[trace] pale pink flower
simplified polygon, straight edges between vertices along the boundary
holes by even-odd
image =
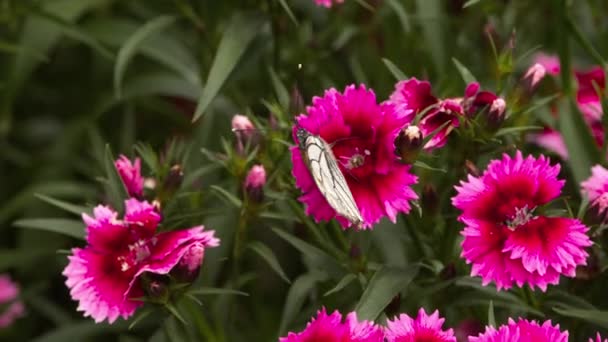
[[[547,72],[546,67],[539,63],[536,63],[530,67],[525,73],[523,78],[529,82],[529,84],[530,88],[535,88],[540,81],[545,77]]]
[[[133,164],[125,155],[120,155],[119,158],[115,162],[115,166],[129,195],[133,197],[141,198],[143,195],[144,178],[141,175],[141,162],[140,158],[135,158]]]
[[[440,318],[439,313],[437,310],[431,315],[427,315],[424,309],[420,308],[418,315],[415,319],[403,313],[392,321],[388,319],[386,333],[386,338],[387,342],[426,341],[424,342],[456,342],[456,338],[454,334],[453,329],[443,330],[442,326],[445,320],[444,318]]]
[[[332,7],[335,4],[339,4],[344,2],[344,0],[314,0],[317,5],[322,6],[328,8]]]
[[[608,170],[600,165],[595,165],[591,170],[592,174],[589,178],[581,183],[582,192],[588,197],[592,205],[595,206],[600,216],[606,217],[608,205]]]
[[[549,55],[542,53],[538,53],[533,59],[535,64],[538,64],[542,66],[548,74],[555,76],[559,74],[561,69],[559,59],[556,55]]]
[[[24,315],[25,310],[23,304],[19,298],[20,290],[17,284],[12,281],[8,275],[4,274],[0,276],[0,329],[10,326],[15,320]]]
[[[508,324],[500,326],[498,329],[490,326],[486,327],[486,331],[476,337],[469,337],[469,342],[568,342],[568,331],[561,332],[558,325],[553,326],[550,320],[545,322],[541,325],[535,321],[529,321],[521,318],[516,322],[510,318]]]
[[[589,229],[576,219],[538,215],[535,210],[558,197],[565,182],[557,178],[560,168],[559,164],[551,166],[548,159],[543,156],[536,158],[529,156],[525,160],[519,150],[514,158],[505,154],[501,160],[492,160],[480,178],[469,175],[467,181],[461,181],[460,186],[455,186],[458,194],[452,198],[452,204],[463,212],[458,219],[465,224],[461,256],[472,266],[471,276],[481,276],[484,285],[494,281],[498,289],[508,289],[515,284],[520,287],[526,284],[546,290],[547,284],[558,284],[560,275],[574,277],[577,266],[586,264],[587,253],[584,249],[592,244],[586,233]]]
[[[194,246],[214,247],[219,245],[219,240],[214,237],[214,231],[203,231],[203,226],[157,234],[156,230],[161,218],[155,207],[147,202],[130,199],[125,202],[126,211],[123,219],[119,219],[116,212],[105,206],[96,206],[93,218],[83,213],[83,219],[87,228],[87,246],[83,248],[74,248],[63,274],[67,278],[66,284],[73,299],[79,302],[78,311],[83,311],[85,316],[91,316],[97,323],[106,320],[112,324],[118,317],[129,318],[144,303],[135,299],[145,296],[139,280],[140,276],[147,272],[155,274],[168,274]]]

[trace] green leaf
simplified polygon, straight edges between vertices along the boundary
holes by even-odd
[[[306,273],[297,278],[293,283],[288,292],[283,310],[279,331],[279,335],[283,336],[288,326],[300,311],[303,304],[307,296],[318,282],[325,280],[326,277],[322,274],[318,273]]]
[[[398,81],[407,79],[407,76],[391,61],[385,58],[382,58],[382,60],[385,65],[391,73],[395,78]]]
[[[199,288],[188,291],[189,294],[194,295],[232,295],[249,296],[249,294],[244,292],[232,289],[220,288],[201,287]]]
[[[443,173],[447,173],[447,171],[445,169],[437,168],[431,166],[419,160],[416,160],[413,165],[420,168],[425,169],[432,171],[435,171]]]
[[[479,3],[482,0],[468,0],[463,6],[462,8],[466,8],[474,5],[475,4]]]
[[[493,301],[490,301],[490,303],[488,309],[488,325],[493,327],[497,327],[495,317]]]
[[[279,103],[284,110],[288,108],[290,100],[290,96],[288,91],[272,67],[270,67],[269,70],[270,77]]]
[[[291,9],[287,3],[286,0],[279,0],[279,2],[293,23],[297,26],[299,25],[297,20]]]
[[[564,305],[560,305],[553,308],[553,312],[554,311],[563,316],[580,319],[597,325],[602,327],[608,330],[608,311],[593,310],[581,309],[575,307]]]
[[[274,232],[297,249],[308,258],[316,265],[326,270],[333,276],[344,274],[344,268],[332,257],[320,249],[288,233],[276,228],[271,228]]]
[[[0,249],[0,273],[6,270],[9,268],[21,266],[21,265],[30,263],[44,256],[50,255],[53,251],[45,250],[17,249]]]
[[[334,287],[325,293],[324,296],[328,296],[339,291],[343,289],[347,286],[353,281],[357,279],[357,277],[355,274],[349,273],[340,280],[335,287]]]
[[[400,268],[388,266],[384,266],[374,274],[359,301],[355,309],[360,320],[375,320],[384,309],[399,292],[405,289],[414,278],[418,272],[419,266],[415,265],[404,268]]]
[[[568,163],[572,171],[576,184],[579,184],[587,178],[590,174],[591,167],[600,162],[600,157],[599,150],[591,133],[576,105],[571,101],[563,101],[559,107],[559,116],[558,125],[561,132],[568,151],[569,158]]]
[[[24,219],[18,220],[13,224],[18,227],[44,230],[61,234],[84,240],[85,234],[84,223],[80,221],[68,219],[48,218],[38,218],[36,219]]]
[[[125,186],[114,164],[115,160],[109,145],[106,145],[105,152],[105,157],[104,164],[106,176],[107,177],[106,188],[110,202],[113,208],[119,212],[123,212],[124,208],[124,204],[123,201],[128,198],[128,194]]]
[[[89,213],[92,211],[87,207],[75,205],[71,203],[60,200],[41,194],[34,194],[34,196],[47,203],[63,210],[74,214],[79,216],[85,213]]]
[[[422,28],[422,37],[425,41],[425,45],[430,49],[430,54],[437,70],[441,72],[445,67],[446,56],[445,51],[446,46],[444,36],[444,27],[446,21],[443,12],[443,1],[439,0],[417,0],[416,5],[417,11],[416,15],[420,18],[425,18],[420,21]]]
[[[544,128],[540,126],[518,126],[516,127],[512,127],[502,128],[498,130],[495,134],[496,137],[509,134],[535,130],[541,130]]]
[[[286,282],[290,284],[291,282],[283,270],[276,256],[272,250],[261,242],[254,241],[249,244],[248,248],[252,249],[255,252],[262,257],[275,272]]]
[[[230,193],[221,187],[216,185],[211,185],[210,188],[213,192],[219,195],[222,199],[238,208],[242,207],[242,201],[233,194]]]
[[[402,28],[405,33],[409,33],[411,29],[411,26],[406,12],[401,1],[397,0],[387,0],[388,5],[390,6],[398,17],[401,24]]]
[[[475,78],[471,72],[462,64],[455,58],[452,58],[452,60],[455,65],[460,73],[462,78],[467,85],[471,83],[477,82]]]
[[[35,342],[54,342],[77,341],[86,341],[91,340],[91,337],[98,336],[127,331],[128,327],[128,322],[116,322],[112,324],[102,323],[96,323],[90,319],[82,322],[63,326],[38,337],[30,341]]]
[[[204,88],[194,114],[193,121],[196,121],[205,111],[211,102],[215,97],[228,77],[258,33],[264,21],[258,14],[249,14],[237,13],[233,17],[225,30],[221,40],[213,62]]]
[[[114,86],[117,98],[122,98],[122,80],[127,67],[131,59],[137,52],[140,46],[147,38],[164,29],[174,22],[175,18],[171,16],[159,16],[142,26],[128,38],[118,52],[118,53],[114,70]]]

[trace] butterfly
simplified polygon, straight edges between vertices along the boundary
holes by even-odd
[[[305,162],[318,188],[329,204],[334,209],[338,215],[342,216],[352,223],[358,229],[362,228],[363,222],[362,216],[358,208],[344,176],[339,167],[336,159],[329,144],[319,136],[314,135],[298,125],[296,134],[299,144],[299,148]]]

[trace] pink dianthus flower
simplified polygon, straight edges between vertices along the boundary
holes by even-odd
[[[608,339],[603,339],[601,336],[599,332],[597,334],[596,332],[596,337],[595,339],[591,338],[589,338],[589,342],[608,342]]]
[[[444,318],[440,318],[439,313],[437,310],[431,315],[427,315],[422,307],[418,312],[418,316],[414,319],[403,313],[392,321],[390,319],[387,323],[386,336],[387,342],[423,341],[428,342],[456,342],[456,338],[452,329],[442,330],[442,326],[445,320]]]
[[[20,290],[17,284],[12,281],[8,275],[0,275],[0,328],[4,328],[10,326],[15,320],[23,315],[25,310],[23,304],[19,299],[19,294]]]
[[[548,284],[557,284],[561,274],[574,278],[576,266],[586,264],[587,253],[584,249],[592,244],[586,233],[588,228],[576,219],[536,215],[535,209],[548,203],[558,197],[565,182],[557,178],[560,168],[559,164],[552,166],[547,158],[528,156],[525,160],[519,150],[513,158],[505,154],[502,159],[491,161],[486,170],[479,178],[469,175],[467,181],[461,181],[460,186],[456,186],[457,195],[452,198],[452,204],[463,212],[458,219],[466,225],[462,233],[464,237],[461,256],[472,265],[471,276],[481,276],[484,285],[494,280],[498,289],[507,289],[516,284],[521,287],[525,284],[545,290]]]
[[[74,248],[63,274],[67,278],[66,284],[73,299],[79,302],[78,311],[83,311],[85,316],[91,316],[97,323],[107,319],[111,324],[120,316],[126,319],[133,314],[138,307],[142,306],[143,302],[135,299],[145,296],[139,278],[145,273],[168,274],[194,246],[214,247],[219,245],[219,240],[214,237],[214,231],[203,231],[204,227],[199,226],[184,230],[173,231],[156,234],[156,230],[161,218],[155,207],[147,202],[129,198],[126,202],[126,211],[123,219],[117,219],[117,213],[107,206],[98,205],[94,210],[93,217],[83,214],[87,232],[87,246],[83,248]]]
[[[529,321],[521,318],[516,322],[510,318],[508,324],[500,326],[498,329],[490,326],[486,327],[486,331],[476,337],[469,337],[469,342],[504,342],[508,341],[527,342],[568,342],[568,331],[561,332],[558,325],[553,326],[550,320],[545,322],[541,325],[535,321]]]
[[[581,183],[581,187],[584,194],[587,195],[592,205],[595,206],[600,216],[606,216],[608,207],[608,170],[600,165],[595,165],[591,170],[592,174],[589,178]]]
[[[348,314],[345,321],[342,320],[342,316],[337,310],[328,316],[324,307],[317,312],[317,317],[312,319],[307,325],[305,329],[299,333],[289,332],[287,336],[279,339],[280,342],[317,342],[321,341],[326,342],[384,342],[384,334],[383,329],[372,322],[366,321],[358,322],[355,311]]]
[[[312,106],[307,107],[307,115],[299,115],[294,130],[294,140],[298,143],[295,132],[299,126],[314,135],[318,135],[329,144],[364,220],[363,228],[368,228],[386,216],[395,223],[398,212],[408,213],[411,209],[409,201],[418,198],[410,186],[417,181],[417,177],[409,173],[411,166],[400,163],[395,155],[395,139],[408,120],[407,116],[399,115],[391,103],[377,104],[374,92],[363,85],[357,87],[350,85],[341,93],[333,88],[326,91],[323,97],[314,97]],[[318,189],[302,157],[299,147],[295,146],[291,148],[293,168],[292,172],[296,180],[296,185],[304,194],[298,199],[306,205],[306,213],[312,216],[318,222],[336,217],[336,213]],[[337,217],[344,227],[351,226],[343,217]]]

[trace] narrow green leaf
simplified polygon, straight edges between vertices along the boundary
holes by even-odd
[[[32,342],[54,342],[77,341],[84,341],[91,340],[91,337],[98,336],[127,331],[128,327],[128,322],[116,322],[112,324],[100,323],[96,323],[91,320],[81,322],[59,327],[59,328],[51,331],[32,340]]]
[[[572,171],[576,184],[579,184],[587,178],[590,174],[591,167],[600,162],[600,157],[599,150],[591,133],[576,105],[571,101],[563,101],[559,107],[559,117],[558,124],[568,151],[569,158],[568,163]]]
[[[518,126],[516,127],[510,127],[499,129],[495,134],[496,137],[510,134],[515,133],[519,133],[527,131],[537,130],[541,130],[544,128],[540,126]]]
[[[164,305],[165,307],[172,315],[174,317],[180,322],[184,325],[188,325],[186,321],[181,314],[176,306],[172,303],[169,302]]]
[[[302,240],[288,233],[276,228],[271,228],[274,232],[293,246],[312,261],[316,265],[325,269],[333,276],[344,274],[344,268],[332,257],[317,247],[313,246]]]
[[[407,79],[407,76],[391,61],[385,58],[382,58],[382,60],[385,65],[391,73],[395,78],[398,81]]]
[[[440,72],[444,70],[445,66],[446,56],[445,48],[447,45],[444,38],[445,22],[447,22],[444,17],[443,9],[444,5],[442,0],[416,0],[417,15],[420,19],[420,24],[422,27],[422,36],[425,42],[425,45],[429,48],[429,52],[437,70]]]
[[[360,320],[375,320],[382,311],[400,291],[404,290],[414,278],[418,272],[419,266],[416,265],[405,268],[400,268],[388,266],[384,266],[374,274],[359,301],[355,309]]]
[[[92,211],[89,208],[82,206],[75,205],[71,203],[60,200],[41,194],[35,194],[34,196],[43,201],[47,203],[63,210],[74,214],[79,216],[83,213],[88,213]]]
[[[189,294],[194,295],[232,295],[249,296],[249,294],[248,293],[232,289],[220,288],[200,287],[202,288],[199,288],[188,291]]]
[[[463,6],[462,8],[466,8],[474,5],[475,4],[479,3],[482,0],[468,0]]]
[[[255,252],[262,257],[275,272],[286,282],[290,284],[291,282],[283,270],[276,256],[272,250],[261,242],[254,241],[249,244],[248,248],[252,249]]]
[[[44,256],[52,255],[52,251],[46,250],[17,249],[0,249],[0,272],[3,272],[9,268],[16,267],[32,262]]]
[[[495,317],[493,301],[490,300],[489,306],[488,309],[488,325],[493,327],[497,327]]]
[[[553,312],[554,311],[563,316],[580,319],[597,325],[608,329],[608,311],[593,310],[581,309],[575,307],[564,305],[560,305],[553,308]]]
[[[462,64],[455,58],[452,58],[452,60],[455,65],[460,73],[463,80],[464,80],[465,84],[468,84],[476,82],[476,80],[472,73]]]
[[[194,114],[193,121],[196,121],[205,111],[217,94],[230,74],[241,58],[248,47],[259,32],[264,21],[258,14],[249,14],[237,13],[232,19],[225,30],[221,40],[213,62],[204,88]]]
[[[398,17],[401,24],[402,28],[405,33],[409,33],[411,29],[411,27],[408,16],[400,0],[387,0],[388,5],[390,6]]]
[[[106,188],[110,201],[110,203],[114,209],[122,213],[124,205],[123,201],[128,198],[128,194],[125,186],[114,164],[115,160],[109,145],[106,145],[105,152],[105,157],[104,164],[106,176],[107,177]]]
[[[414,162],[414,166],[424,169],[435,171],[443,173],[447,173],[448,172],[444,169],[440,168],[436,168],[429,165],[419,160],[417,160]]]
[[[285,86],[279,78],[274,69],[271,66],[269,69],[269,73],[278,101],[284,111],[288,108],[290,100],[290,96],[288,91]]]
[[[286,0],[279,0],[280,3],[282,7],[285,11],[293,23],[297,26],[299,25],[299,24],[296,18],[291,9],[287,3]]]
[[[349,273],[340,280],[335,287],[334,287],[325,293],[324,296],[328,296],[334,293],[338,292],[343,289],[347,286],[353,281],[357,279],[357,277],[355,274]]]
[[[282,314],[279,331],[279,336],[283,336],[288,326],[293,320],[301,308],[307,296],[318,282],[325,280],[325,276],[319,273],[306,273],[297,278],[293,283],[288,292]]]
[[[24,219],[18,220],[13,224],[18,227],[44,230],[61,234],[84,240],[85,236],[84,223],[81,221],[68,219],[48,218],[38,218],[36,219]]]
[[[576,24],[570,15],[568,15],[567,20],[568,27],[574,38],[579,44],[587,53],[590,56],[600,65],[604,68],[608,67],[608,63],[606,61],[585,35]]]
[[[219,195],[222,199],[238,208],[242,207],[242,201],[233,194],[230,193],[221,187],[216,185],[211,185],[210,187],[212,191]]]
[[[174,22],[175,18],[171,16],[159,16],[142,26],[128,38],[118,52],[118,53],[114,70],[114,86],[117,98],[122,98],[122,80],[127,67],[131,59],[137,52],[142,42],[154,34],[164,29]]]

